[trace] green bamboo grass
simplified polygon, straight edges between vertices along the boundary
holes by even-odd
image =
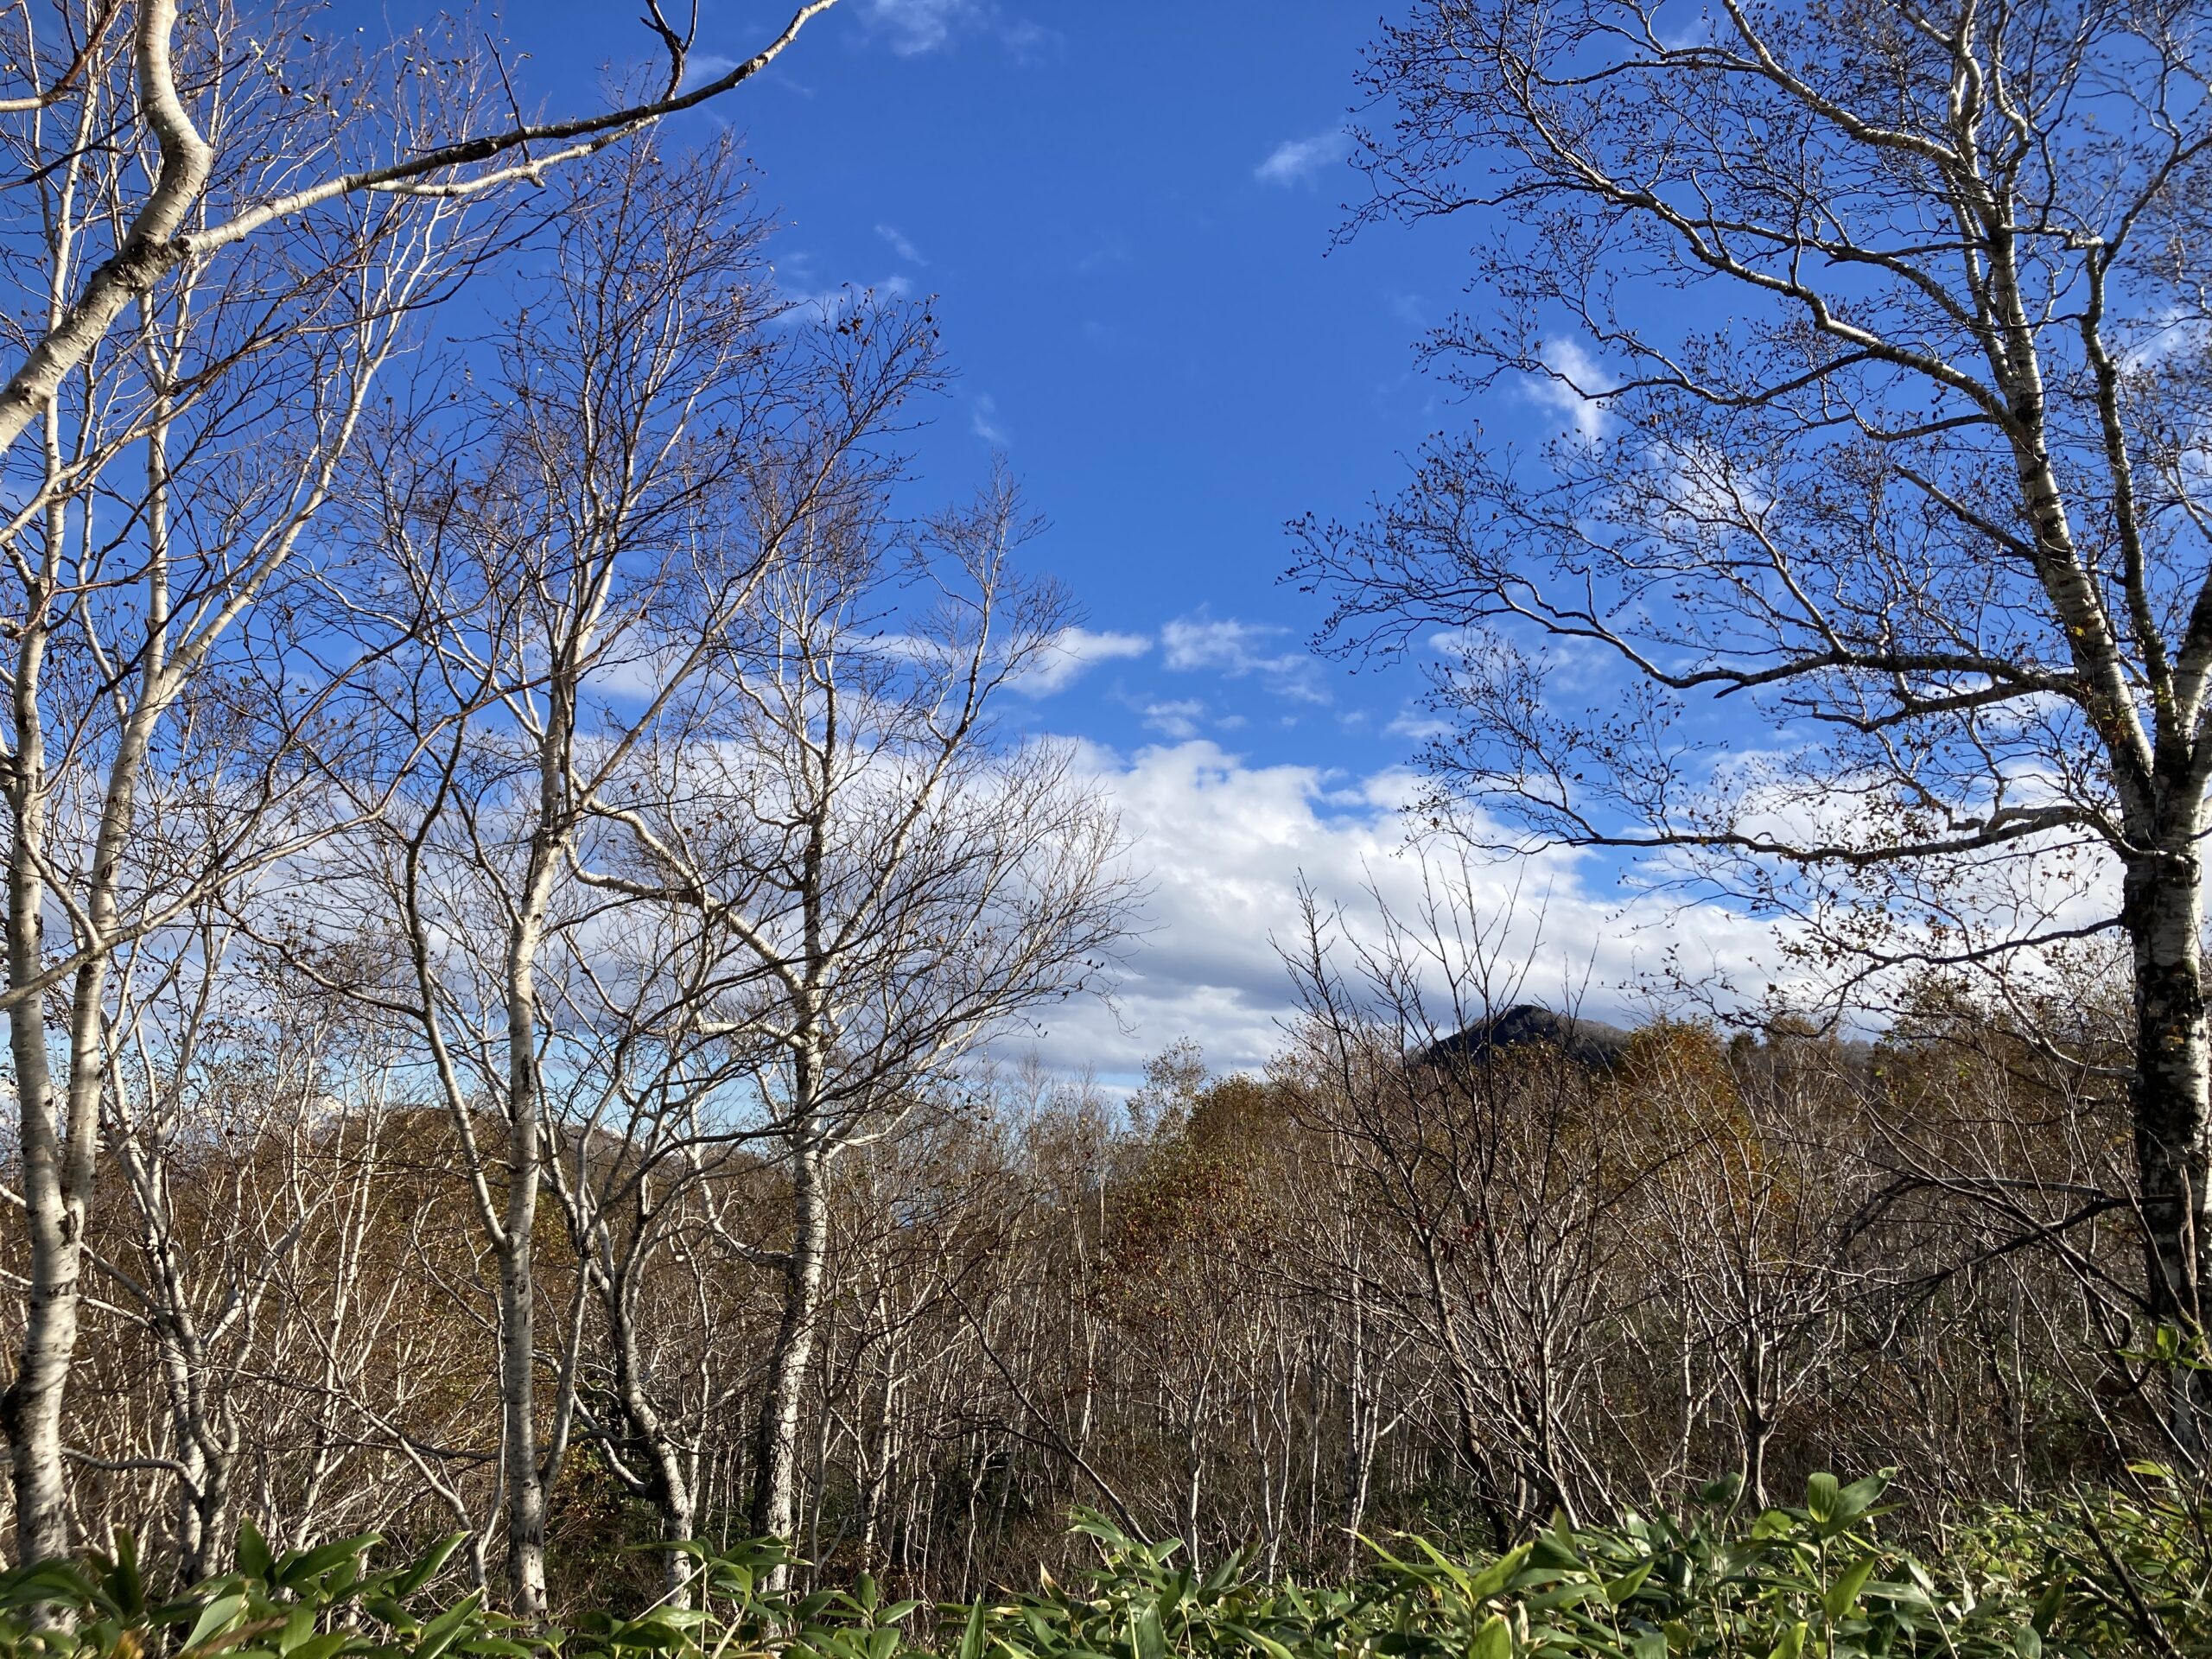
[[[948,1605],[886,1599],[867,1575],[842,1588],[773,1595],[760,1588],[785,1551],[774,1543],[692,1550],[691,1606],[590,1615],[567,1627],[527,1631],[486,1609],[474,1594],[436,1606],[454,1541],[404,1567],[378,1568],[372,1536],[276,1556],[251,1529],[241,1535],[235,1570],[169,1600],[155,1600],[127,1539],[116,1555],[16,1572],[0,1580],[0,1659],[1846,1659],[1847,1656],[1949,1656],[1958,1659],[2212,1656],[2212,1505],[2146,1465],[2133,1494],[2085,1491],[2050,1510],[1990,1511],[1923,1560],[1883,1538],[1886,1472],[1848,1484],[1815,1475],[1798,1505],[1756,1513],[1743,1507],[1733,1483],[1717,1483],[1681,1516],[1629,1515],[1610,1527],[1550,1529],[1502,1553],[1459,1556],[1415,1535],[1370,1541],[1372,1572],[1347,1587],[1261,1582],[1247,1554],[1199,1573],[1178,1561],[1179,1545],[1138,1541],[1095,1514],[1076,1518],[1098,1562],[1067,1585],[1043,1575],[1033,1592]]]

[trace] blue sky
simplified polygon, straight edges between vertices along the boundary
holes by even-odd
[[[690,123],[726,120],[742,133],[783,228],[775,245],[779,280],[795,293],[871,284],[934,296],[956,383],[913,442],[925,495],[964,495],[1000,448],[1052,528],[1035,556],[1073,590],[1091,632],[1082,661],[1021,712],[1038,729],[1081,741],[1102,788],[1116,795],[1155,893],[1118,1004],[1068,1014],[1037,1039],[1048,1063],[1126,1082],[1166,1041],[1192,1035],[1223,1065],[1256,1065],[1275,1044],[1289,995],[1270,938],[1294,925],[1300,881],[1355,906],[1370,883],[1410,902],[1418,880],[1397,855],[1420,685],[1410,671],[1357,673],[1306,652],[1318,608],[1278,580],[1290,554],[1281,523],[1304,511],[1348,515],[1402,477],[1402,458],[1431,432],[1478,418],[1494,439],[1559,428],[1563,416],[1527,391],[1493,391],[1478,410],[1451,400],[1414,366],[1413,340],[1460,297],[1465,239],[1448,226],[1384,227],[1332,249],[1359,184],[1341,138],[1370,10],[1301,1],[1070,5],[1014,0],[842,0],[766,76]],[[1587,986],[1592,1012],[1614,1012],[1681,918],[1623,916],[1601,867],[1564,855],[1532,868],[1481,872],[1478,907],[1523,913],[1522,944],[1541,962],[1529,991],[1550,999]],[[595,100],[601,66],[644,54],[648,40],[626,5],[543,0],[508,14],[525,95],[565,111]],[[771,35],[787,11],[751,0],[704,0],[699,54],[735,60]],[[1764,937],[1714,912],[1689,944],[1728,962],[1757,962]]]
[[[926,488],[962,494],[1000,446],[1053,530],[1037,556],[1066,581],[1112,651],[1056,696],[1051,723],[1123,748],[1165,737],[1218,736],[1247,755],[1367,772],[1408,752],[1405,736],[1384,733],[1413,688],[1306,658],[1313,604],[1275,582],[1287,556],[1281,521],[1304,509],[1348,511],[1397,475],[1396,456],[1457,412],[1413,366],[1412,337],[1452,298],[1462,265],[1446,235],[1385,229],[1332,253],[1331,238],[1357,185],[1339,135],[1370,13],[1338,4],[973,4],[965,0],[842,0],[770,74],[718,108],[741,131],[785,227],[776,242],[779,279],[796,291],[893,283],[936,296],[957,384],[917,443]],[[592,99],[597,63],[648,44],[620,6],[558,4],[510,13],[531,88],[563,107]],[[735,58],[771,32],[784,8],[724,0],[706,9],[699,51]]]

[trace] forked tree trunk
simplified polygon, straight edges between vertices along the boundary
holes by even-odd
[[[2193,849],[2138,859],[2126,872],[2123,915],[2133,950],[2136,1055],[2131,1089],[2146,1257],[2146,1278],[2152,1317],[2193,1339],[2204,1332],[2205,1287],[2212,1257],[2206,1234],[2206,1190],[2212,1163],[2212,1105],[2202,953],[2203,919],[2201,868]],[[2173,1374],[2168,1420],[2179,1448],[2195,1456],[2204,1449],[2207,1374],[2184,1366]]]

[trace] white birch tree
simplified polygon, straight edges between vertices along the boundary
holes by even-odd
[[[763,588],[753,624],[718,664],[717,724],[659,753],[651,791],[599,809],[629,839],[586,879],[604,889],[696,912],[717,940],[719,974],[703,987],[721,1032],[760,1054],[760,1105],[787,1169],[791,1212],[780,1265],[784,1302],[757,1426],[752,1523],[760,1534],[791,1539],[797,1517],[800,1417],[816,1361],[830,1234],[830,1165],[846,1149],[884,1135],[950,1085],[960,1064],[991,1036],[1104,982],[1133,888],[1118,864],[1116,818],[1082,791],[1062,748],[998,740],[993,717],[1002,693],[1053,646],[1067,617],[1056,591],[1019,578],[1012,557],[1031,529],[1009,482],[1000,477],[970,511],[936,519],[907,563],[898,560],[875,511],[814,517]]]
[[[1394,650],[1440,633],[1453,645],[1436,686],[1458,728],[1430,751],[1441,808],[1472,801],[1482,839],[1629,849],[1656,874],[1804,919],[1809,956],[1855,991],[1890,968],[1946,963],[1986,970],[1999,990],[2053,943],[2112,931],[2129,944],[2135,1001],[2130,1094],[2144,1266],[2138,1319],[2202,1341],[2212,1267],[2212,1041],[2203,985],[2204,837],[2212,771],[2212,567],[2203,461],[2204,190],[2212,149],[2205,41],[2193,13],[2047,1],[1688,10],[1643,0],[1421,0],[1371,48],[1363,84],[1387,113],[1358,151],[1375,192],[1359,219],[1453,220],[1473,238],[1472,305],[1427,340],[1429,357],[1466,387],[1567,410],[1555,442],[1518,445],[1501,429],[1433,443],[1405,491],[1361,525],[1301,524],[1300,576],[1335,602],[1325,632],[1340,645]],[[2200,1368],[2176,1367],[2171,1428],[2182,1452],[2202,1448]]]

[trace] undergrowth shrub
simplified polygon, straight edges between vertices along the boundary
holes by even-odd
[[[432,1607],[454,1542],[402,1567],[373,1567],[372,1536],[276,1556],[251,1529],[241,1535],[235,1570],[168,1599],[154,1599],[127,1539],[116,1555],[19,1571],[0,1578],[0,1659],[1517,1659],[1518,1656],[1637,1659],[1808,1659],[1940,1655],[1959,1659],[2101,1659],[2104,1655],[2212,1656],[2212,1508],[2155,1469],[2140,1468],[2137,1492],[2085,1491],[2043,1510],[1993,1510],[1923,1558],[1881,1536],[1885,1473],[1846,1484],[1815,1475],[1799,1505],[1750,1513],[1732,1483],[1714,1484],[1681,1516],[1630,1515],[1609,1527],[1554,1527],[1503,1553],[1460,1559],[1413,1535],[1374,1542],[1370,1575],[1350,1586],[1262,1582],[1245,1553],[1202,1573],[1179,1560],[1179,1543],[1144,1543],[1089,1513],[1075,1522],[1096,1545],[1097,1562],[1063,1585],[1043,1573],[1035,1591],[946,1606],[885,1599],[873,1578],[804,1592],[767,1592],[768,1569],[790,1559],[778,1544],[691,1548],[690,1606],[664,1601],[639,1613],[597,1612],[563,1628],[523,1630],[470,1595]]]

